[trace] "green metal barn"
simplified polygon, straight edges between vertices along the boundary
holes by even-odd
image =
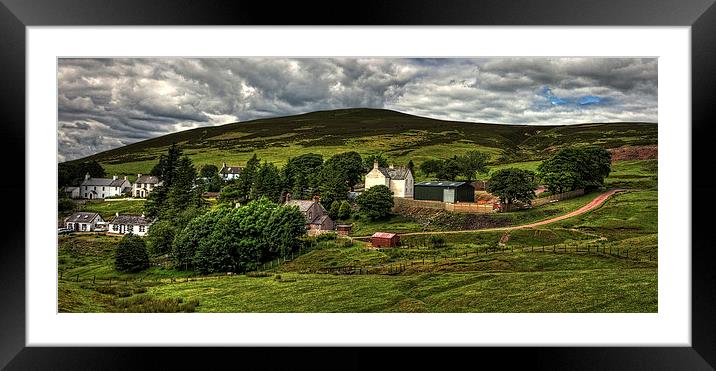
[[[460,202],[474,202],[475,198],[475,190],[473,186],[467,182],[451,181],[425,181],[414,184],[414,200],[426,200],[439,201],[451,203]]]

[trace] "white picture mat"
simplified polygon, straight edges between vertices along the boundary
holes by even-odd
[[[264,27],[27,27],[26,259],[27,346],[69,345],[98,346],[111,345],[196,345],[200,346],[241,345],[618,345],[690,345],[691,341],[691,212],[690,136],[691,129],[690,27]],[[670,200],[659,197],[659,246],[658,313],[646,314],[315,314],[232,313],[220,314],[181,313],[173,314],[57,314],[56,198],[57,124],[57,57],[78,57],[140,57],[165,56],[218,57],[262,56],[305,57],[360,56],[387,57],[482,57],[515,56],[658,57],[659,153],[659,180],[660,194],[679,194],[680,198]]]

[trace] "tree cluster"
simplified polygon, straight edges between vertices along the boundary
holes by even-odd
[[[210,211],[191,220],[175,237],[172,247],[172,258],[179,268],[190,267],[203,273],[222,272],[243,272],[253,270],[261,263],[289,253],[298,247],[301,242],[300,237],[305,234],[305,217],[296,206],[280,206],[263,197],[238,208],[223,207]]]
[[[145,242],[141,237],[134,235],[130,233],[124,236],[120,241],[115,252],[115,267],[116,271],[132,273],[141,271],[149,267],[149,260],[146,247]]]
[[[394,205],[393,193],[386,185],[378,185],[370,188],[358,196],[356,200],[361,212],[366,215],[369,219],[374,220],[385,218],[389,215]]]
[[[538,174],[541,180],[548,188],[552,193],[560,193],[573,190],[594,188],[603,186],[604,180],[609,174],[611,169],[611,153],[600,147],[589,146],[591,147],[571,148],[562,149],[549,159],[541,163],[538,168]]]
[[[535,182],[535,174],[531,171],[514,168],[500,169],[492,175],[488,183],[487,191],[492,194],[498,196],[502,204],[511,204],[517,201],[528,203],[536,196],[534,191],[537,185]]]
[[[70,163],[65,162],[58,165],[58,187],[73,186],[78,186],[84,179],[85,175],[89,173],[90,177],[102,178],[106,175],[104,168],[95,160],[79,163],[72,162]]]
[[[487,154],[477,151],[471,151],[464,155],[456,155],[451,158],[445,159],[432,159],[424,162],[420,165],[420,169],[426,176],[434,176],[439,179],[454,181],[459,177],[469,182],[477,178],[477,174],[484,174],[488,173],[487,162],[490,158]]]

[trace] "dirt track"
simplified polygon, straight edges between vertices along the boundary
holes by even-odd
[[[492,231],[502,231],[531,228],[548,224],[563,220],[575,216],[585,213],[599,206],[603,203],[610,197],[616,193],[622,191],[622,189],[612,189],[601,194],[587,204],[576,210],[571,212],[548,219],[528,224],[510,227],[491,228],[487,229],[469,230],[444,231],[426,232],[413,232],[400,234],[401,236],[412,235],[448,234],[455,233],[475,232]]]

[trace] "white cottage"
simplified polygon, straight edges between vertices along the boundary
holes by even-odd
[[[373,168],[365,177],[365,190],[367,190],[374,186],[381,185],[385,185],[394,193],[394,197],[409,198],[413,198],[413,187],[414,179],[412,173],[409,168],[402,166],[395,167],[392,163],[388,168],[380,167],[377,161],[375,160]]]
[[[100,225],[104,224],[104,220],[102,218],[98,213],[88,212],[76,212],[65,219],[65,227],[74,231],[83,232],[88,232],[93,231]]]
[[[125,214],[123,215],[116,213],[114,218],[109,223],[107,233],[111,235],[122,235],[131,233],[135,235],[144,236],[148,232],[149,228],[152,223],[146,218],[144,214],[140,215]]]
[[[219,171],[219,175],[221,176],[223,180],[227,181],[231,180],[238,179],[243,168],[235,166],[229,166],[224,162],[222,167]]]
[[[89,174],[86,174],[84,181],[81,183],[79,192],[81,198],[88,199],[102,199],[108,197],[117,196],[131,191],[131,183],[128,181],[126,176],[122,179],[118,179],[118,176],[113,176],[112,179],[104,178],[91,178]]]
[[[161,184],[157,176],[137,174],[137,179],[132,187],[132,196],[142,198],[148,197],[149,193],[153,191],[155,187],[159,186]]]

